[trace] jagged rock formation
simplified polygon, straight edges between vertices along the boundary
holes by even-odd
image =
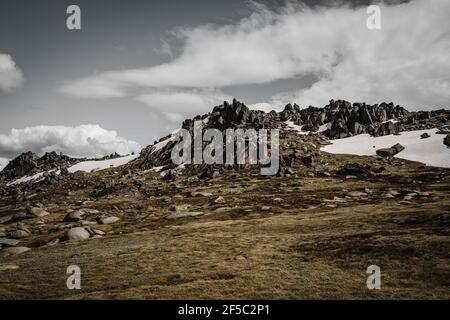
[[[448,134],[450,119],[450,110],[442,110],[410,112],[404,108],[393,103],[384,103],[372,105],[364,103],[352,103],[342,100],[332,100],[323,108],[312,107],[302,108],[296,104],[287,104],[282,112],[271,111],[267,113],[263,111],[249,109],[245,104],[234,99],[231,104],[226,101],[221,105],[214,107],[212,112],[185,120],[180,127],[188,130],[193,134],[194,122],[198,120],[202,121],[204,130],[211,128],[218,129],[223,132],[227,129],[282,129],[280,133],[280,174],[291,174],[291,167],[296,161],[308,167],[313,166],[315,157],[320,153],[320,147],[329,143],[329,139],[343,138],[360,134],[369,134],[373,136],[396,134],[402,131],[436,128],[440,128],[440,133]],[[59,168],[63,174],[67,172],[66,167],[84,159],[75,159],[52,152],[39,157],[31,152],[26,152],[10,162],[0,175],[0,180],[9,181],[23,176]],[[139,158],[129,165],[125,166],[125,170],[146,170],[161,166],[161,171],[165,172],[164,179],[170,181],[174,180],[179,170],[173,163],[171,159],[171,152],[173,148],[179,141],[175,135],[167,135],[141,151]],[[245,166],[240,165],[226,166],[201,164],[183,166],[183,169],[194,175],[207,179],[221,174],[226,167],[238,170]],[[301,129],[306,134],[289,133],[290,129],[287,121]],[[57,178],[54,173],[49,172],[45,178],[52,181]],[[112,154],[97,160],[115,159],[119,154]],[[449,144],[448,135],[444,140],[444,144]],[[381,152],[385,156],[394,152]]]
[[[287,104],[282,112],[272,111],[268,113],[257,110],[250,110],[245,104],[234,99],[232,103],[226,101],[221,105],[214,107],[212,112],[185,120],[181,127],[193,133],[194,121],[202,121],[204,129],[213,128],[223,131],[227,129],[252,128],[256,130],[264,128],[269,129],[277,128],[281,129],[286,127],[286,122],[289,121],[307,131],[318,134],[296,136],[297,143],[293,142],[286,149],[281,143],[281,166],[286,167],[296,159],[307,165],[311,165],[314,155],[319,152],[318,147],[328,143],[327,139],[338,139],[365,133],[374,136],[396,134],[402,131],[437,128],[447,125],[450,121],[450,110],[444,110],[409,112],[404,108],[393,103],[384,103],[372,105],[364,103],[352,103],[342,100],[332,100],[323,109],[310,106],[302,109],[298,104]],[[169,135],[142,150],[140,157],[134,164],[141,169],[150,169],[156,166],[163,166],[163,170],[171,170],[175,168],[171,161],[171,150],[178,140]],[[202,165],[201,176],[210,177],[218,170],[213,167]],[[170,171],[167,179],[172,180],[176,172]],[[280,139],[285,139],[286,133],[282,131]],[[298,152],[290,152],[293,150],[283,150],[295,148]]]
[[[25,152],[14,159],[4,168],[0,174],[0,180],[8,180],[15,179],[20,177],[58,168],[65,168],[83,159],[75,159],[65,155],[54,152],[49,152],[40,157],[36,154],[32,152]]]
[[[380,136],[392,134],[407,130],[417,130],[443,126],[449,122],[450,118],[450,110],[444,110],[409,112],[404,108],[393,103],[385,103],[370,105],[363,103],[352,103],[342,100],[331,100],[329,104],[323,108],[316,108],[311,106],[305,109],[301,109],[298,105],[294,104],[294,106],[288,104],[280,114],[281,120],[291,120],[297,125],[303,126],[304,131],[318,131],[319,127],[325,124],[330,124],[330,128],[321,133],[332,139],[343,138],[359,134],[367,133],[373,136]]]

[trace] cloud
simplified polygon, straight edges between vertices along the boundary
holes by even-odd
[[[393,4],[380,3],[382,30],[369,30],[366,26],[367,15],[365,6],[354,7],[343,5],[310,8],[304,5],[289,4],[276,13],[259,4],[252,14],[236,23],[224,26],[202,25],[191,28],[180,28],[173,32],[181,43],[181,53],[170,62],[148,68],[106,72],[67,83],[60,89],[66,93],[81,97],[110,97],[125,96],[134,88],[170,88],[172,92],[178,88],[220,88],[239,85],[268,83],[278,80],[313,74],[317,81],[308,88],[292,92],[280,92],[267,103],[297,102],[301,105],[325,105],[330,98],[343,98],[348,100],[373,102],[392,101],[414,108],[445,106],[450,99],[450,60],[448,56],[450,49],[450,0],[414,0]]]
[[[1,158],[0,156],[0,171],[3,170],[4,167],[6,167],[10,160],[5,158]]]
[[[14,61],[10,55],[6,54],[0,53],[0,90],[3,91],[8,92],[15,88],[19,87],[23,81],[23,74],[21,70],[17,67]]]
[[[105,155],[117,152],[120,154],[125,154],[140,151],[140,146],[137,142],[131,141],[117,135],[115,131],[106,130],[98,125],[87,124],[74,127],[62,126],[38,126],[21,129],[12,129],[10,134],[0,134],[0,157],[8,158],[12,158],[23,152],[32,151],[41,154],[52,151],[60,152],[75,157],[93,157]]]
[[[169,122],[180,124],[180,122],[191,115],[209,111],[213,106],[221,104],[226,100],[231,98],[227,95],[218,90],[208,89],[200,89],[184,90],[180,89],[174,90],[168,90],[157,90],[143,94],[137,97],[137,100],[147,105],[154,112],[164,115]]]

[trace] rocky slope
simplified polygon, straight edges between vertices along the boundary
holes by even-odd
[[[136,159],[124,165],[97,171],[66,173],[40,180],[11,185],[4,183],[20,176],[69,166],[76,160],[53,153],[40,158],[30,153],[19,156],[2,173],[5,180],[0,185],[0,298],[250,298],[374,298],[449,297],[450,244],[449,229],[450,169],[426,166],[419,163],[392,157],[391,150],[385,150],[383,156],[362,156],[331,154],[320,150],[334,139],[366,132],[375,135],[385,135],[414,129],[439,128],[443,145],[448,141],[449,111],[411,112],[392,104],[368,105],[334,101],[324,108],[300,108],[296,105],[287,105],[283,111],[266,113],[252,110],[237,100],[215,107],[210,113],[184,121],[182,127],[192,131],[194,120],[203,120],[205,128],[280,128],[280,170],[276,176],[260,176],[259,165],[190,165],[179,167],[172,164],[170,154],[176,140],[171,134],[145,148]],[[383,283],[385,290],[369,293],[365,288],[365,270],[368,264],[378,264],[388,272]],[[83,291],[68,291],[65,287],[67,265],[81,265],[83,277]],[[426,143],[430,138],[417,136],[417,140]],[[394,144],[396,153],[402,147]]]
[[[268,113],[256,110],[251,110],[243,103],[233,99],[232,103],[225,102],[221,105],[216,107],[209,113],[185,120],[182,124],[182,128],[187,129],[192,133],[194,121],[202,120],[204,124],[204,129],[213,128],[221,130],[242,128],[246,129],[250,128],[258,130],[263,128],[270,129],[274,128],[283,129],[289,128],[287,121],[300,128],[309,135],[295,136],[292,140],[298,140],[290,144],[281,143],[281,174],[283,174],[285,166],[293,161],[310,162],[312,157],[318,153],[320,147],[328,143],[328,139],[338,139],[366,133],[375,136],[381,136],[395,134],[406,131],[434,128],[439,128],[445,145],[450,129],[450,110],[444,110],[409,112],[404,108],[392,103],[383,103],[375,105],[368,105],[364,103],[352,103],[341,100],[331,100],[329,104],[323,108],[310,107],[302,109],[296,104],[287,104],[282,112],[273,111]],[[131,167],[142,169],[150,169],[157,166],[164,166],[163,170],[170,170],[170,177],[177,173],[170,157],[173,146],[179,141],[169,135],[143,149],[140,156]],[[204,166],[187,166],[190,171],[200,172],[203,176],[210,177],[222,167],[202,165]],[[280,137],[283,142],[289,134],[283,130]],[[389,155],[394,155],[402,150],[399,149]]]

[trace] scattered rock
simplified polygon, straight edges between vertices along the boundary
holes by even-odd
[[[350,191],[352,192],[348,192],[347,195],[351,197],[360,197],[367,196],[367,193],[359,191]]]
[[[70,212],[64,217],[63,222],[77,222],[81,220],[82,220],[82,212],[80,211],[72,211],[74,212]]]
[[[12,220],[14,216],[15,215],[8,215],[0,217],[0,224],[3,224],[8,222]]]
[[[16,239],[2,238],[0,238],[0,244],[3,245],[13,246],[17,245],[20,241]]]
[[[7,247],[9,248],[5,248],[0,251],[0,257],[5,257],[17,255],[28,251],[31,250],[30,248],[26,247]]]
[[[49,215],[49,213],[43,209],[38,207],[31,207],[30,209],[29,207],[29,212],[32,216],[37,217],[43,217]]]
[[[76,228],[71,228],[66,234],[66,238],[69,240],[84,240],[89,238],[90,236],[89,232],[84,228],[82,227],[74,227]]]
[[[25,238],[29,236],[30,236],[31,232],[25,229],[18,229],[20,230],[16,230],[10,233],[10,236],[15,239],[20,239]]]
[[[111,217],[102,217],[98,219],[98,223],[101,224],[111,224],[116,222],[120,220],[120,218],[113,216],[109,216]]]
[[[405,149],[401,144],[397,144],[389,148],[383,148],[376,151],[376,154],[381,157],[386,157],[393,156],[399,153]]]
[[[218,197],[211,201],[212,203],[217,204],[221,204],[226,203],[226,200],[221,196]]]
[[[48,247],[53,246],[59,243],[61,241],[59,240],[61,239],[57,238],[55,239],[51,241],[50,241],[44,245],[44,247]]]
[[[19,269],[19,266],[17,265],[8,264],[6,265],[0,265],[0,271],[15,270]]]
[[[430,135],[428,133],[424,133],[421,135],[421,139],[423,139],[430,138]]]
[[[182,204],[180,205],[172,205],[170,208],[171,211],[180,212],[185,212],[192,206],[188,204]]]
[[[188,217],[192,217],[199,216],[205,214],[202,212],[175,212],[177,213],[173,213],[165,217],[166,219],[170,219],[170,220],[182,218]]]
[[[208,192],[192,192],[191,195],[193,197],[209,197],[213,196],[213,194]]]
[[[97,235],[105,235],[105,232],[101,230],[96,229],[92,229],[93,233]]]

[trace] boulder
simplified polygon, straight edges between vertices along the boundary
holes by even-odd
[[[384,148],[376,150],[376,154],[381,157],[387,157],[396,155],[397,153],[396,149],[392,148]]]
[[[450,147],[450,134],[448,134],[444,139],[443,143],[448,146]]]
[[[424,133],[421,135],[421,139],[423,139],[430,138],[430,135],[428,133]]]
[[[69,213],[64,217],[63,222],[76,222],[81,220],[82,218],[82,212],[78,211],[74,211]]]
[[[405,149],[401,144],[397,144],[389,148],[385,148],[379,149],[376,151],[376,154],[381,157],[385,157],[394,156],[399,153]]]
[[[80,227],[74,227],[76,228],[71,228],[66,234],[66,238],[69,240],[84,240],[89,238],[90,236],[89,232],[84,228]]]
[[[390,148],[394,148],[395,149],[397,153],[399,153],[405,149],[405,147],[398,143],[396,144]]]

